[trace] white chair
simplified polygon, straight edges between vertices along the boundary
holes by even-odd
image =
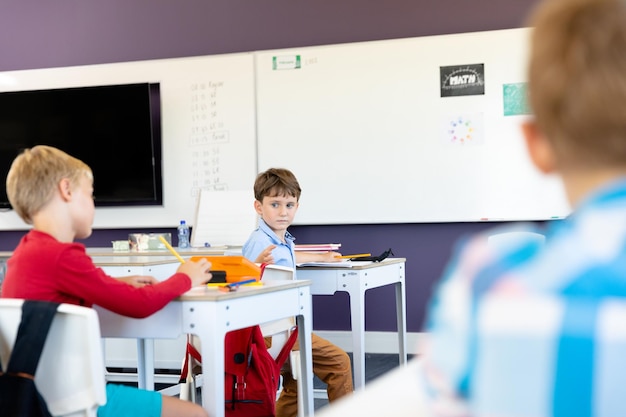
[[[275,359],[287,341],[292,330],[295,325],[295,317],[291,317],[263,324],[260,327],[264,336],[272,336],[272,345],[268,350]],[[282,280],[292,280],[296,278],[292,268],[270,264],[265,267],[262,278],[263,281]],[[300,365],[300,351],[291,351],[289,361],[293,378],[298,380],[298,372]],[[298,416],[304,416],[303,399],[301,390],[298,390]]]
[[[90,308],[66,304],[60,304],[47,337],[35,376],[35,382],[52,415],[56,417],[95,417],[98,407],[106,402],[104,366],[98,317],[96,311]],[[21,319],[23,299],[0,299],[0,359],[5,370],[11,353]]]
[[[545,243],[545,236],[539,233],[524,231],[511,231],[509,232],[504,232],[491,235],[487,238],[488,245],[494,247],[506,249],[505,248],[510,245],[514,245],[517,241],[521,239],[528,240],[534,240],[541,244]]]
[[[263,335],[272,337],[272,345],[268,350],[272,357],[276,358],[289,337],[290,334],[295,325],[295,317],[290,317],[260,325]],[[293,280],[295,276],[292,268],[270,264],[265,267],[262,277],[262,281],[283,280]],[[292,372],[292,376],[297,380],[300,363],[300,351],[292,351],[288,360],[291,366]],[[183,389],[182,384],[177,384],[179,385],[160,391],[167,395],[174,395],[180,393],[181,397],[186,400],[190,400],[186,393],[188,386]],[[195,376],[193,381],[186,382],[194,389],[203,387],[203,377],[201,374]],[[298,416],[304,416],[302,393],[298,390]],[[192,344],[196,349],[200,350],[200,339],[193,335],[190,339]]]
[[[282,347],[286,342],[292,329],[295,325],[295,318],[291,317],[263,324],[260,327],[264,336],[272,336],[272,345],[268,350],[274,359],[278,355]],[[274,265],[267,265],[263,273],[262,281],[283,280],[294,280],[294,272],[292,268]],[[299,351],[293,351],[290,360],[299,360]],[[292,368],[292,374],[297,380],[297,365]]]

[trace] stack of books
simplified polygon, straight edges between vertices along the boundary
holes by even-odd
[[[337,251],[341,246],[341,244],[335,243],[328,243],[324,244],[295,244],[295,251],[318,252]]]

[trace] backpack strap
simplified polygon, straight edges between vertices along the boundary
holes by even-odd
[[[41,301],[25,300],[22,306],[22,316],[13,348],[7,367],[7,374],[26,374],[27,377],[34,377],[49,330],[53,319],[60,304],[56,303]]]
[[[297,339],[298,335],[298,328],[294,327],[287,341],[283,346],[280,351],[275,360],[276,364],[280,367],[284,364],[288,357]]]
[[[192,373],[191,365],[191,358],[195,359],[197,362],[202,363],[202,360],[200,352],[193,345],[191,341],[191,336],[189,333],[187,336],[186,350],[185,354],[184,361],[181,371],[181,375],[179,379],[179,383],[182,383],[186,381],[188,375]]]

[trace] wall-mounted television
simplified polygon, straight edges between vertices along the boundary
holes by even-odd
[[[96,206],[129,206],[162,205],[162,164],[160,87],[158,83],[141,83],[135,84],[114,85],[22,91],[0,92],[0,208],[10,208],[6,192],[6,177],[11,163],[21,150],[40,144],[54,146],[84,161],[92,168],[94,175],[94,196]]]

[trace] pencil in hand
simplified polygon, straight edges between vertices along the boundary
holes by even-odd
[[[372,255],[369,253],[364,253],[362,254],[345,255],[339,256],[335,256],[335,258],[340,259],[349,259],[354,258],[367,257]]]
[[[159,235],[158,237],[165,246],[181,263],[185,263],[185,261],[177,252],[167,241],[162,235]]]

